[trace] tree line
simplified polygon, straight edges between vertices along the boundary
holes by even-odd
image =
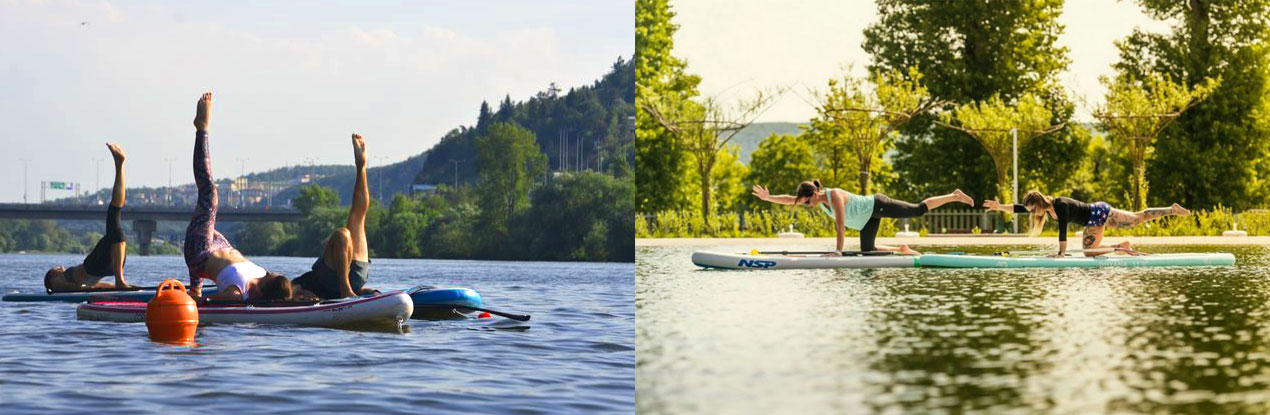
[[[1270,1],[1137,1],[1149,17],[1177,22],[1167,34],[1137,31],[1115,43],[1121,54],[1113,76],[1100,79],[1108,92],[1092,112],[1094,122],[1075,123],[1076,102],[1057,80],[1070,63],[1067,48],[1057,44],[1063,1],[1009,2],[953,2],[934,7],[920,0],[878,0],[879,20],[865,30],[864,50],[873,57],[865,77],[836,76],[813,94],[817,111],[797,135],[771,135],[759,145],[747,167],[738,161],[737,148],[726,143],[733,119],[711,117],[716,98],[699,96],[700,77],[690,73],[687,63],[673,55],[674,13],[667,0],[637,0],[635,61],[639,112],[636,133],[637,182],[636,210],[647,213],[694,210],[701,212],[776,209],[749,196],[749,184],[766,184],[775,192],[790,193],[798,182],[812,178],[859,193],[881,192],[911,201],[961,188],[977,199],[1010,200],[1012,148],[1017,137],[1020,192],[1029,189],[1091,201],[1104,200],[1126,209],[1177,202],[1192,208],[1248,210],[1270,203],[1270,119],[1264,116],[1270,105]],[[702,170],[700,146],[674,130],[683,125],[705,126],[699,135],[717,144],[710,168]]]

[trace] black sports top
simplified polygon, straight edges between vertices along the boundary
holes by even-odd
[[[1062,242],[1066,241],[1066,224],[1071,223],[1086,225],[1091,214],[1090,204],[1066,197],[1057,197],[1052,199],[1052,204],[1056,214],[1059,225],[1059,241]],[[1014,213],[1029,213],[1023,204],[1014,204],[1013,209]]]

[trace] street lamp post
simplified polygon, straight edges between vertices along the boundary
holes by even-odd
[[[460,160],[452,159],[449,161],[454,164],[455,170],[455,189],[457,190],[459,185],[458,176],[458,168],[460,163],[464,162],[464,160]]]
[[[1017,142],[1017,128],[1012,128],[1011,131],[1012,136],[1013,158],[1013,203],[1019,203],[1018,196],[1018,165]],[[1016,213],[1013,217],[1013,233],[1018,234],[1018,216]],[[1060,226],[1067,226],[1064,224],[1060,224]]]
[[[239,208],[242,208],[245,204],[245,189],[246,185],[245,170],[245,162],[249,158],[237,158],[240,163],[239,192],[238,190],[239,200]]]
[[[24,190],[23,195],[23,203],[26,204],[28,203],[28,184],[29,178],[28,173],[29,163],[30,159],[23,158],[19,160],[22,161],[24,166],[23,185]]]

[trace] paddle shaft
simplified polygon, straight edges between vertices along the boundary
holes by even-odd
[[[1066,253],[1076,253],[1099,252],[1105,253],[1110,252],[1130,252],[1141,253],[1131,249],[1113,247],[1107,248],[1078,249],[1070,250],[1065,250]],[[996,254],[1009,253],[1013,254],[1022,253],[1048,253],[1055,252],[1052,250],[1033,250],[1029,251],[1005,251],[999,252]]]
[[[835,253],[835,251],[760,251],[757,253],[768,255],[819,255]],[[894,253],[887,251],[844,251],[840,253],[844,256],[878,256],[891,255]]]
[[[530,315],[514,314],[489,309],[460,305],[432,304],[416,304],[415,308],[460,308],[489,313],[490,314],[522,322],[529,321],[531,317]]]

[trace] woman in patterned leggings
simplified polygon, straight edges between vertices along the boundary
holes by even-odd
[[[197,205],[186,232],[184,254],[190,277],[190,289],[192,297],[201,297],[201,279],[210,279],[217,283],[220,291],[208,298],[226,300],[246,300],[250,298],[277,299],[289,299],[293,293],[290,281],[284,276],[269,272],[248,260],[228,242],[222,234],[215,230],[215,225],[218,202],[217,188],[212,179],[207,133],[213,94],[209,92],[202,95],[197,105],[195,118],[196,136],[193,158],[193,171],[198,192]]]

